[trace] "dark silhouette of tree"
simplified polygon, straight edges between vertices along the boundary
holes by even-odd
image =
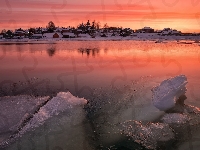
[[[3,29],[0,34],[3,35],[4,39],[6,36],[6,31],[7,30]]]
[[[49,32],[53,32],[56,28],[54,23],[51,21],[50,21],[47,26],[46,28],[47,28]]]
[[[91,28],[94,29],[95,29],[94,22],[95,24],[95,19],[92,23],[92,24]]]
[[[99,54],[100,50],[99,48],[79,48],[78,51],[80,53],[83,55],[85,54],[89,57],[92,53],[93,58],[94,57]]]
[[[81,25],[80,23],[77,27],[77,29],[81,29],[84,33],[86,30],[86,24],[81,23]]]
[[[107,34],[109,27],[107,23],[105,23],[103,27],[104,28],[104,32],[106,32]]]
[[[3,34],[7,33],[6,32],[6,30],[4,29],[0,32]]]
[[[36,29],[34,28],[30,28],[28,29],[29,33],[28,31],[28,37],[30,37],[34,34],[36,33]]]
[[[9,29],[6,33],[6,37],[10,37],[10,39],[13,35],[13,32],[10,30]]]
[[[20,28],[15,31],[24,31],[22,30],[24,29]]]
[[[100,22],[99,21],[97,22],[94,20],[92,23],[92,28],[95,28],[93,29],[99,30],[100,28]]]
[[[103,27],[104,28],[106,29],[110,27],[108,25],[106,22]]]
[[[96,23],[94,24],[96,29],[99,30],[101,26],[101,24],[98,20],[98,22],[94,22]]]
[[[90,26],[90,24],[89,19],[86,24],[86,26]]]
[[[33,33],[33,35],[36,31],[35,28],[31,28],[27,30],[30,32],[28,33]]]
[[[56,51],[55,47],[50,47],[52,48],[47,49],[47,52],[50,57],[53,57],[55,55]]]

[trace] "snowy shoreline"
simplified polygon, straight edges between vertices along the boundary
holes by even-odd
[[[42,44],[55,43],[61,41],[125,41],[129,40],[136,41],[155,41],[156,43],[160,43],[170,41],[178,41],[176,42],[186,41],[185,44],[200,43],[200,36],[177,36],[173,35],[169,36],[163,36],[155,34],[147,34],[143,33],[145,34],[138,34],[134,36],[130,36],[124,37],[120,36],[102,37],[97,37],[93,38],[91,37],[86,37],[68,38],[50,38],[32,39],[27,38],[21,39],[0,39],[0,44],[16,44],[14,43],[21,44]]]

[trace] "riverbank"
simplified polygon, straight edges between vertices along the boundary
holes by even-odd
[[[180,36],[172,35],[164,36],[156,34],[139,33],[141,34],[136,34],[133,36],[121,37],[123,36],[118,36],[102,37],[98,36],[93,38],[91,37],[86,37],[68,38],[50,38],[32,39],[27,38],[19,39],[0,39],[0,44],[10,44],[14,43],[23,44],[40,44],[53,43],[59,41],[124,41],[128,40],[139,41],[156,41],[154,42],[161,43],[167,41],[175,41],[180,42],[185,40],[190,43],[199,43],[200,39],[200,36]]]

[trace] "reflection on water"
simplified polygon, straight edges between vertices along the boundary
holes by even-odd
[[[55,55],[56,51],[56,47],[54,46],[51,47],[47,49],[47,54],[51,57]]]
[[[79,48],[78,51],[80,53],[83,55],[85,54],[89,57],[91,55],[94,57],[99,54],[99,50],[100,51],[98,48],[91,48],[93,49],[87,48]]]
[[[156,43],[149,41],[67,41],[63,42],[58,42],[55,44],[42,44],[0,45],[0,70],[1,74],[0,85],[0,96],[9,95],[27,94],[40,95],[51,95],[61,91],[66,91],[70,90],[73,94],[81,97],[84,96],[88,98],[92,90],[96,88],[108,86],[117,87],[121,85],[129,84],[131,81],[136,80],[143,76],[164,77],[174,76],[180,74],[184,74],[188,77],[190,89],[188,91],[193,99],[197,99],[196,93],[199,89],[198,83],[200,70],[199,65],[199,54],[200,47],[196,44],[177,44],[177,42],[160,43]]]
[[[74,114],[63,114],[52,118],[43,125],[32,132],[27,133],[17,142],[10,149],[17,146],[22,149],[32,148],[49,149],[62,149],[66,148],[79,149],[94,149],[94,147],[100,149],[108,148],[115,149],[119,148],[124,149],[133,146],[141,150],[141,146],[129,141],[125,139],[115,142],[115,140],[121,136],[116,134],[118,125],[123,121],[135,119],[138,120],[146,120],[158,117],[163,112],[157,111],[155,107],[151,107],[151,88],[170,76],[175,76],[180,74],[184,74],[188,77],[187,94],[186,104],[190,104],[195,106],[200,107],[199,94],[200,69],[199,65],[200,47],[196,44],[177,44],[176,42],[160,43],[156,43],[148,41],[69,41],[52,44],[0,45],[0,96],[11,95],[29,94],[38,95],[48,95],[52,96],[61,91],[70,91],[73,95],[87,98],[90,102],[85,109],[88,115],[83,122],[78,122],[82,119],[76,119],[80,116],[75,110]],[[197,134],[192,134],[195,138]]]

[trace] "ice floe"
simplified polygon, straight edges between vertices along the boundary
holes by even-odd
[[[74,96],[69,92],[65,93],[66,92],[59,92],[56,97],[55,97],[49,100],[49,97],[45,97],[37,98],[29,96],[20,96],[4,97],[0,99],[1,105],[2,107],[3,102],[7,100],[9,102],[4,105],[5,109],[4,113],[6,114],[4,115],[6,120],[3,122],[8,123],[1,127],[1,129],[6,131],[5,134],[9,134],[3,138],[0,142],[0,147],[3,147],[13,141],[17,138],[22,136],[25,132],[31,131],[38,127],[42,125],[52,117],[67,111],[68,117],[74,113],[75,112],[77,113],[76,117],[80,119],[80,115],[85,113],[83,112],[83,107],[87,102],[88,101],[83,98],[78,98]],[[5,108],[9,106],[13,107],[9,109]],[[12,105],[7,104],[11,101]],[[15,104],[14,102],[12,103],[13,100],[15,100]],[[41,102],[47,102],[42,104],[41,103]],[[31,113],[28,116],[27,113]]]
[[[59,92],[54,98],[44,97],[36,98],[28,96],[8,97],[0,98],[1,109],[3,108],[0,117],[4,116],[7,120],[2,119],[1,128],[2,133],[4,129],[8,131],[3,135],[4,139],[0,141],[0,148],[10,143],[17,138],[21,138],[22,149],[26,149],[28,147],[34,149],[29,141],[35,141],[34,145],[37,148],[45,149],[44,143],[47,142],[44,140],[47,136],[52,138],[48,144],[51,148],[56,147],[57,143],[62,147],[70,149],[84,149],[85,146],[88,149],[109,149],[126,148],[133,149],[136,145],[140,147],[139,149],[164,149],[168,148],[175,143],[182,142],[190,137],[188,130],[195,133],[195,129],[200,125],[200,109],[196,107],[184,104],[184,100],[188,97],[185,96],[186,90],[187,79],[185,75],[180,75],[162,81],[159,85],[153,88],[151,94],[151,87],[144,90],[144,88],[137,88],[137,93],[134,87],[125,86],[123,90],[115,89],[115,88],[110,91],[106,90],[98,91],[94,91],[94,96],[92,100],[87,100],[83,98],[74,97],[70,92]],[[142,119],[141,115],[136,114],[141,111],[146,111],[141,113],[144,117]],[[151,116],[155,119],[146,120],[146,118]],[[146,98],[144,95],[144,91],[148,93]],[[12,102],[12,105],[8,106],[8,102]],[[10,150],[16,145],[7,148]],[[179,140],[179,137],[184,138],[184,140]],[[32,137],[35,133],[36,137]],[[16,112],[19,112],[18,117]],[[9,126],[5,127],[7,123]],[[60,138],[58,141],[54,140]],[[152,102],[151,99],[151,95],[152,93]],[[16,125],[13,124],[13,120]],[[129,142],[127,146],[127,141]]]
[[[155,107],[162,111],[165,111],[175,106],[176,103],[180,96],[184,95],[186,91],[186,87],[185,86],[187,83],[187,79],[185,75],[181,75],[165,80],[162,82],[157,86],[152,89],[153,97],[152,95],[152,100]]]

